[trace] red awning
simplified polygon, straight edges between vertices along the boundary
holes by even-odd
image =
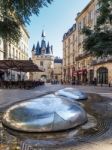
[[[77,71],[74,71],[73,74],[73,76],[77,76]]]
[[[86,74],[87,73],[87,69],[83,69],[81,70],[77,70],[77,74],[80,74],[78,75],[82,74]]]
[[[73,76],[75,76],[83,74],[87,74],[87,69],[83,69],[81,70],[73,71]]]
[[[77,74],[82,74],[83,72],[83,70],[79,70],[78,69]]]

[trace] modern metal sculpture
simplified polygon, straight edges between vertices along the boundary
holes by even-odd
[[[87,94],[81,91],[74,88],[66,88],[59,90],[56,92],[55,93],[56,96],[62,96],[68,98],[70,99],[68,100],[74,100],[74,101],[78,100],[76,101],[86,100],[88,98]]]
[[[3,116],[3,121],[2,119],[3,125],[4,125],[9,128],[20,131],[31,132],[50,132],[64,130],[76,127],[77,126],[81,125],[87,121],[87,118],[86,113],[83,108],[82,108],[78,105],[65,99],[60,97],[56,97],[56,96],[52,94],[40,98],[28,100],[23,102],[20,102],[12,106],[8,109],[6,111],[4,115]]]

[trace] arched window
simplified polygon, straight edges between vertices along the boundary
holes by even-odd
[[[97,71],[97,77],[98,83],[103,84],[108,84],[108,69],[105,67],[100,67]]]

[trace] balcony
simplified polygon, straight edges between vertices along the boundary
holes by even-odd
[[[77,60],[75,61],[78,61],[87,57],[90,55],[90,52],[84,51],[83,53],[78,55],[75,59]]]
[[[98,60],[94,60],[91,62],[91,66],[92,66],[105,63],[110,62],[112,62],[112,56],[107,56],[109,57],[101,58],[96,59]]]

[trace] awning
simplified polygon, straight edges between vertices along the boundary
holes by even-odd
[[[73,76],[77,76],[77,71],[74,71],[73,74]]]
[[[78,70],[73,72],[73,76],[75,76],[83,74],[87,74],[87,69],[81,69],[83,70]]]
[[[82,74],[83,72],[83,70],[79,70],[78,69],[77,74]]]
[[[26,72],[44,72],[44,69],[39,67],[35,64],[31,61],[33,60],[13,60],[9,59],[11,60],[0,60],[0,71],[1,69],[5,70],[9,69],[17,71]]]

